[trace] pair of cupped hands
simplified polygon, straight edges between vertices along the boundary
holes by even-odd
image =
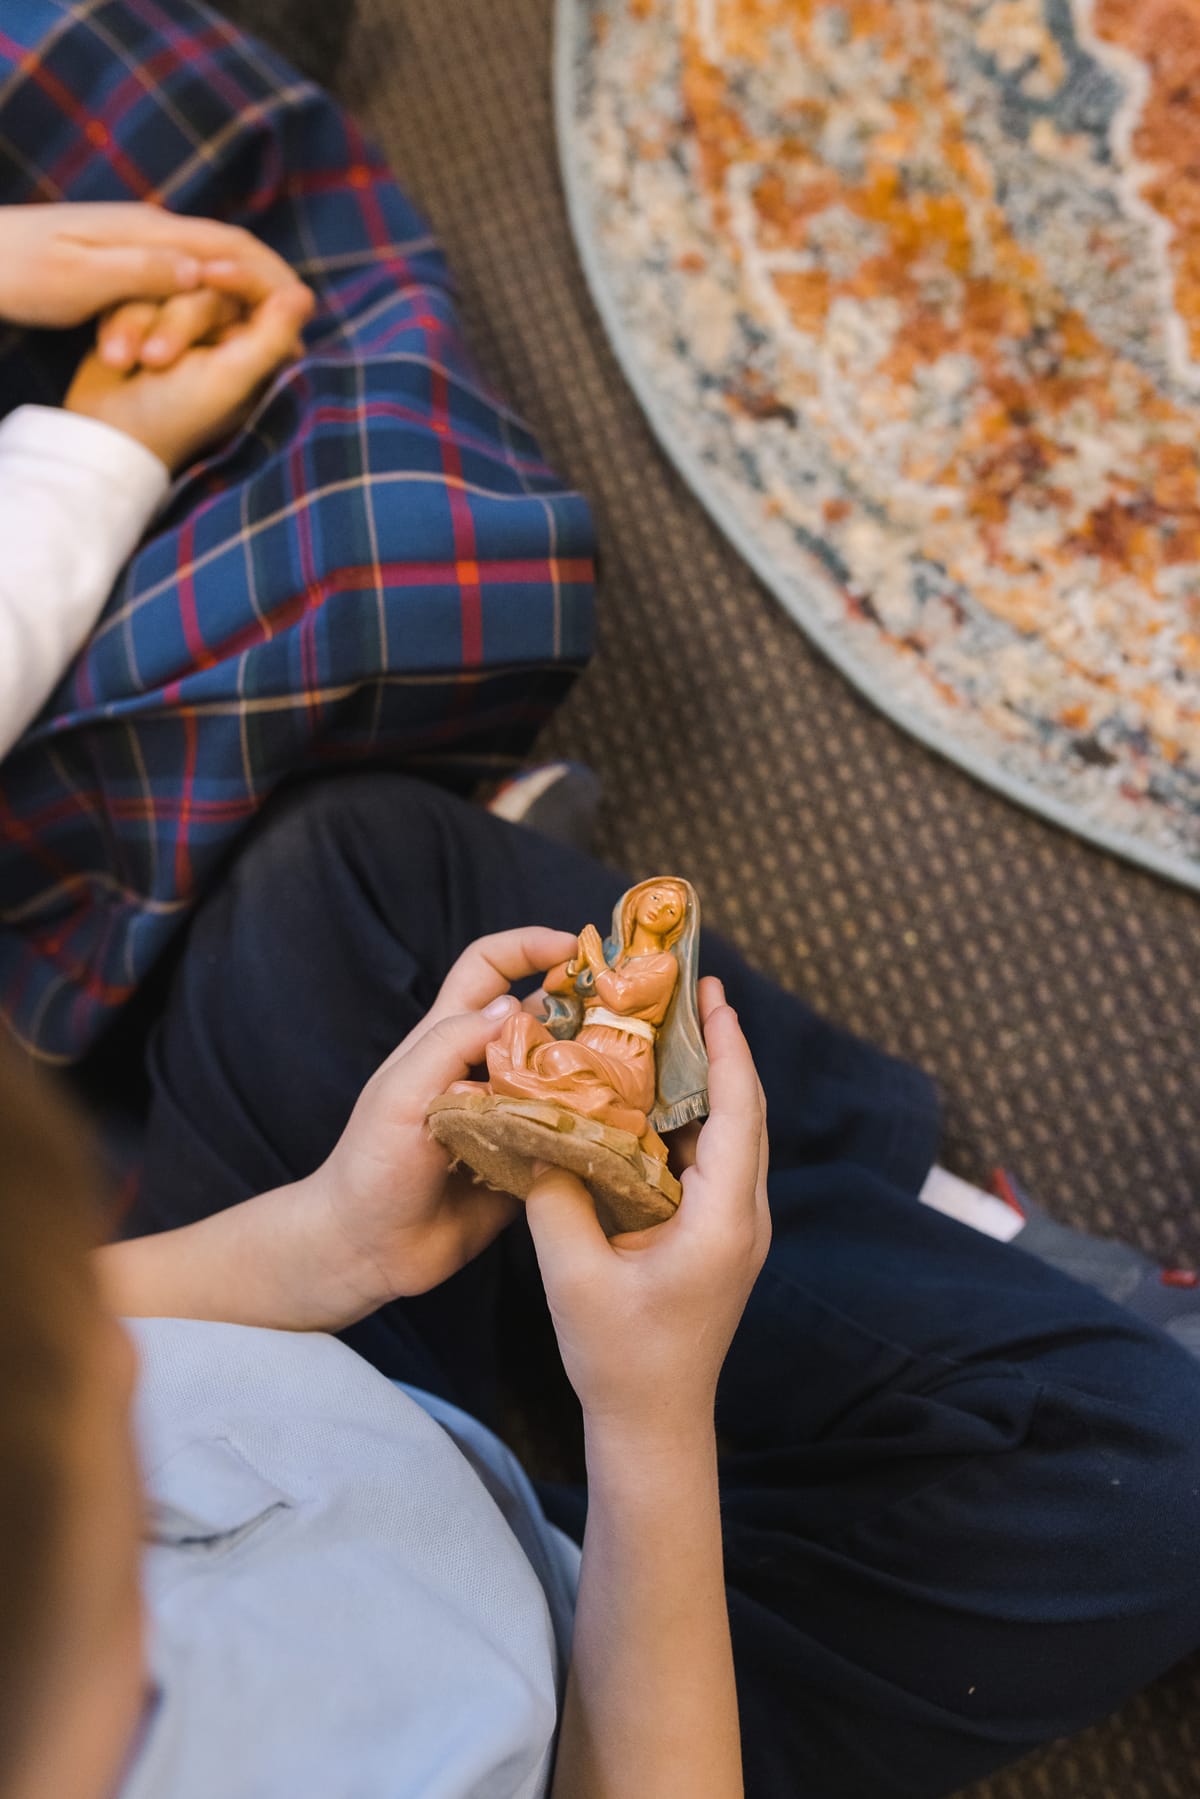
[[[300,352],[300,333],[314,311],[314,296],[283,259],[249,232],[219,221],[186,217],[146,203],[62,203],[0,207],[0,321],[19,327],[65,329],[98,319],[95,347],[82,363],[64,401],[65,409],[97,419],[139,441],[174,473],[233,432],[248,416],[267,383]]]
[[[566,1370],[592,1426],[665,1441],[711,1419],[718,1374],[770,1242],[765,1101],[746,1039],[717,979],[702,980],[698,998],[709,1062],[710,1115],[673,1139],[682,1172],[682,1201],[673,1219],[649,1230],[605,1238],[586,1188],[567,1171],[547,1168],[525,1201],[529,1225]],[[369,1080],[340,1140],[324,1164],[288,1196],[313,1251],[305,1266],[320,1268],[330,1329],[366,1315],[391,1299],[429,1291],[482,1251],[517,1214],[519,1203],[456,1172],[424,1124],[428,1103],[478,1065],[520,1006],[509,985],[552,969],[580,952],[577,940],[568,933],[535,926],[481,938],[466,949],[449,973],[430,1011]],[[539,992],[526,1005],[537,1011],[545,999]]]

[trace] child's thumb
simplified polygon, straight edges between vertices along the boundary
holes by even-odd
[[[249,391],[268,379],[294,354],[298,334],[313,312],[314,298],[310,290],[298,281],[273,291],[257,308],[249,321],[229,334],[215,352],[228,373]]]
[[[443,1017],[423,1031],[411,1048],[402,1048],[386,1066],[390,1077],[403,1085],[404,1090],[421,1096],[427,1101],[444,1091],[451,1082],[465,1078],[471,1069],[482,1061],[488,1046],[496,1040],[511,1017],[520,1011],[519,1002],[510,995],[502,996],[483,1012],[469,1012]]]
[[[548,1288],[558,1284],[564,1273],[581,1274],[595,1258],[606,1251],[607,1243],[588,1190],[575,1175],[564,1169],[552,1166],[542,1166],[526,1198],[527,1218],[544,1283]]]

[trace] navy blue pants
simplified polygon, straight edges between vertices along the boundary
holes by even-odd
[[[1200,1380],[1194,1363],[1162,1335],[1013,1246],[1000,1245],[918,1205],[915,1197],[937,1150],[937,1107],[927,1079],[832,1028],[710,936],[702,965],[723,977],[755,1052],[770,1107],[774,1244],[724,1369],[719,1405],[727,1574],[749,1790],[754,1799],[885,1799],[946,1794],[1049,1739],[1085,1726],[1200,1642]],[[429,1006],[452,959],[477,934],[536,922],[569,929],[606,919],[623,880],[595,863],[410,779],[376,772],[297,789],[274,807],[195,921],[153,1055],[154,1098],[139,1224],[178,1225],[309,1172],[331,1149],[366,1078]],[[385,1373],[421,1384],[495,1421],[513,1382],[534,1429],[556,1414],[563,1383],[522,1220],[481,1258],[435,1293],[389,1307],[348,1336]],[[548,1511],[578,1534],[587,1503],[581,1486],[560,1480],[541,1485]]]

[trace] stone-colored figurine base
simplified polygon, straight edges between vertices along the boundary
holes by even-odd
[[[534,1180],[534,1162],[548,1162],[575,1172],[591,1192],[602,1228],[608,1236],[658,1225],[673,1216],[681,1197],[681,1186],[666,1166],[645,1154],[631,1133],[616,1130],[551,1103],[486,1094],[449,1094],[436,1098],[427,1110],[427,1125],[435,1138],[491,1188],[525,1198]]]

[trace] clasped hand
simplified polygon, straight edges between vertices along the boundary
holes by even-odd
[[[0,207],[0,320],[22,327],[67,328],[101,316],[96,348],[84,361],[66,398],[65,407],[126,432],[175,471],[242,424],[266,382],[299,352],[299,334],[313,310],[313,295],[280,257],[245,230],[216,221],[190,218],[142,203],[61,204]]]
[[[660,1440],[711,1415],[720,1367],[770,1241],[765,1107],[749,1047],[718,981],[701,982],[700,1009],[710,1061],[710,1116],[700,1130],[684,1134],[683,1198],[675,1218],[651,1230],[605,1239],[586,1188],[565,1170],[545,1170],[527,1198],[528,1220],[565,1366],[591,1427],[624,1437],[652,1431]],[[561,964],[576,944],[568,934],[532,927],[481,939],[469,947],[451,970],[430,1013],[371,1078],[330,1158],[301,1188],[323,1278],[332,1284],[328,1304],[334,1326],[365,1315],[393,1298],[427,1292],[481,1252],[516,1215],[519,1203],[455,1171],[424,1125],[426,1108],[447,1086],[477,1066],[518,1005],[509,983]]]
[[[467,1171],[450,1169],[448,1155],[427,1130],[424,1117],[431,1101],[477,1066],[520,1003],[509,993],[510,984],[546,970],[575,944],[569,934],[535,927],[480,938],[467,948],[449,972],[430,1011],[378,1069],[362,1091],[343,1134],[325,1163],[303,1183],[306,1213],[322,1246],[321,1266],[338,1287],[329,1302],[340,1324],[365,1315],[392,1299],[420,1294],[438,1285],[484,1249],[516,1214],[520,1202],[476,1183]]]

